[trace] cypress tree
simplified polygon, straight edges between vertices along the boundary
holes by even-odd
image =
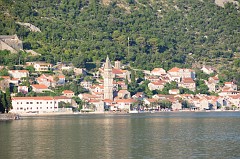
[[[6,95],[4,92],[1,97],[1,101],[2,105],[3,108],[2,113],[5,113],[5,111],[7,108]]]
[[[7,88],[6,90],[6,94],[5,98],[6,102],[6,109],[7,113],[11,110],[12,106],[11,97],[10,88]]]
[[[3,93],[4,92],[0,91],[0,113],[4,113],[5,109],[4,110],[2,99]]]

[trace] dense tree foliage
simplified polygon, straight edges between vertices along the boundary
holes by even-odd
[[[9,88],[7,88],[5,93],[1,91],[0,92],[0,113],[4,113],[6,112],[8,113],[12,107],[10,92]]]
[[[239,60],[235,57],[239,57],[240,29],[240,14],[236,6],[231,3],[226,3],[224,7],[217,6],[213,1],[187,0],[180,0],[176,1],[170,0],[161,1],[133,0],[126,0],[113,1],[108,5],[103,5],[101,0],[55,0],[49,1],[37,0],[20,0],[16,1],[10,0],[1,0],[0,5],[1,12],[0,17],[1,21],[0,26],[0,34],[16,34],[23,40],[25,49],[32,49],[42,54],[35,59],[54,63],[61,61],[71,62],[78,67],[88,67],[87,62],[103,61],[107,54],[113,60],[121,60],[125,63],[130,63],[133,67],[145,69],[151,69],[154,67],[161,67],[168,69],[174,66],[183,67],[190,67],[194,64],[198,64],[202,62],[213,65],[223,72],[227,68],[229,72],[222,73],[222,79],[240,81],[239,71]],[[17,64],[19,60],[19,55],[13,55],[9,56],[7,52],[1,53],[4,58],[0,58],[0,64]],[[32,32],[23,26],[15,23],[17,21],[30,23],[40,28],[41,32]],[[32,60],[30,56],[21,56],[22,61]]]

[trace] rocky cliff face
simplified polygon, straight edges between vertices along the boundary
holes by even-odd
[[[239,6],[239,2],[232,0],[215,0],[215,3],[219,6],[223,7],[225,3],[229,3],[227,2],[232,3],[233,3],[237,5],[238,6]]]

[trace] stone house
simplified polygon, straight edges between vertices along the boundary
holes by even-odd
[[[43,84],[47,86],[48,87],[55,87],[57,85],[61,85],[65,84],[65,76],[63,75],[53,75],[55,76],[51,75],[43,74],[41,76],[36,79],[39,84]]]
[[[233,82],[225,82],[224,84],[224,88],[230,88],[230,90],[235,91],[237,91],[237,85]]]
[[[209,77],[207,82],[206,80],[205,83],[208,87],[210,92],[218,92],[219,91],[219,87],[216,85],[219,83],[219,79],[217,75],[213,77]]]
[[[156,82],[151,82],[148,84],[148,88],[151,90],[161,90],[165,87],[163,86],[167,83],[164,81],[160,81],[160,80]]]
[[[179,83],[178,84],[179,88],[180,87],[186,88],[192,91],[195,91],[196,87],[196,85],[192,78],[183,78],[181,82]]]
[[[118,95],[117,93],[118,98],[125,99],[132,97],[131,96],[129,91],[125,90],[122,90],[118,91]]]
[[[82,81],[80,84],[82,87],[88,90],[90,89],[91,86],[92,88],[93,83],[92,85],[92,81]]]
[[[165,75],[166,74],[166,70],[165,70],[162,68],[155,68],[151,71],[151,75],[158,76]]]
[[[115,100],[117,108],[121,110],[130,110],[131,105],[137,101],[134,99],[117,99]]]
[[[208,74],[214,73],[215,69],[213,67],[209,66],[202,65],[204,66],[200,69],[205,73]]]
[[[132,96],[133,99],[140,100],[142,101],[145,97],[146,99],[145,93],[143,92],[137,92],[136,94]]]
[[[171,80],[171,81],[175,81],[179,83],[180,82],[182,78],[190,78],[195,79],[195,71],[191,70],[193,69],[189,69],[183,68],[185,69],[175,67],[171,69],[167,72],[169,77]]]

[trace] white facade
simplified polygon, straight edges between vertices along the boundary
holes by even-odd
[[[52,97],[48,96],[46,97],[13,97],[12,100],[12,104],[13,110],[12,108],[11,112],[16,113],[29,113],[33,112],[38,113],[43,113],[58,112],[58,103],[61,101],[67,102],[71,103],[71,99],[70,99],[66,97]]]
[[[9,70],[8,73],[14,78],[18,78],[19,79],[23,77],[28,77],[29,75],[29,71],[25,70]]]
[[[34,63],[33,67],[35,68],[35,71],[41,71],[39,72],[44,71],[48,71],[52,69],[52,64],[48,63],[40,62],[36,62],[38,63]]]

